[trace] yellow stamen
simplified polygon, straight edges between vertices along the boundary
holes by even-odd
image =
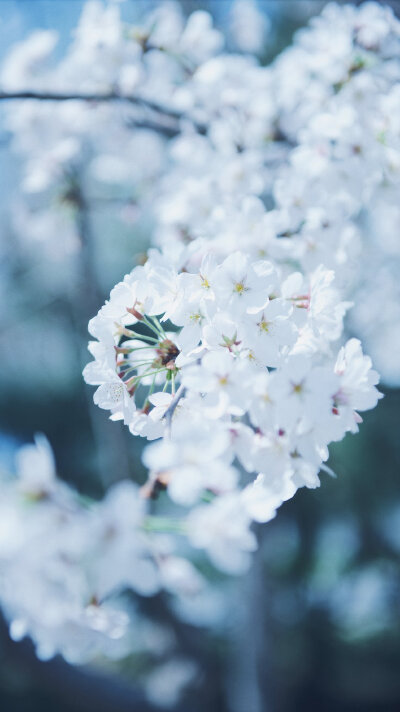
[[[243,292],[247,291],[247,289],[244,284],[243,282],[237,282],[234,287],[234,291],[240,295],[244,293]]]

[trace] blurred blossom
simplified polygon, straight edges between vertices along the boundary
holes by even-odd
[[[345,572],[351,564],[358,551],[360,545],[356,522],[349,519],[331,522],[322,526],[319,532],[315,556],[315,566],[310,585],[309,595],[314,599],[323,599],[331,594],[332,587],[337,586]]]
[[[58,32],[48,30],[46,31],[37,31],[32,33],[29,39],[15,45],[9,54],[7,59],[3,64],[1,72],[1,82],[5,89],[12,90],[27,90],[31,89],[31,82],[34,81],[40,85],[40,79],[48,67],[48,61],[58,41]]]
[[[145,688],[147,692],[148,699],[159,706],[167,708],[173,708],[178,702],[184,689],[193,679],[197,672],[197,667],[192,661],[175,658],[157,667],[155,671],[148,676],[145,684]]]
[[[379,519],[379,528],[390,546],[394,548],[396,552],[400,552],[400,504],[395,504],[382,513]]]
[[[174,600],[173,607],[181,619],[194,626],[211,628],[216,632],[220,631],[224,632],[231,621],[231,616],[234,615],[233,605],[230,601],[229,591],[226,587],[215,584],[211,586],[204,587],[198,592],[186,595],[185,593]]]
[[[343,634],[351,638],[362,638],[376,635],[390,628],[393,624],[393,618],[396,614],[392,606],[392,601],[398,589],[398,584],[394,569],[389,566],[372,564],[363,568],[347,574],[333,590],[328,600],[331,613],[334,621],[342,630]]]
[[[234,45],[238,49],[243,52],[259,54],[265,49],[265,45],[270,29],[270,21],[267,14],[261,11],[256,0],[234,0],[230,10],[230,31]]]

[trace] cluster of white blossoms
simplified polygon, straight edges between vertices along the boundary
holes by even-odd
[[[79,251],[81,238],[73,213],[83,202],[109,216],[111,206],[112,218],[123,225],[133,223],[151,200],[165,157],[165,138],[178,127],[173,111],[162,116],[157,108],[170,101],[175,89],[203,62],[222,47],[224,37],[212,27],[211,17],[205,12],[194,12],[186,22],[178,5],[171,3],[157,7],[137,26],[123,22],[117,4],[94,1],[85,4],[78,24],[62,58],[57,62],[59,34],[52,30],[36,31],[10,51],[0,70],[0,94],[29,93],[73,97],[66,102],[36,101],[29,97],[5,108],[5,126],[12,136],[13,150],[22,160],[21,196],[14,196],[14,227],[23,242],[41,245],[51,257],[65,260]],[[140,97],[140,101],[129,101],[131,96]]]
[[[63,488],[51,479],[51,496],[39,496],[40,515],[32,514],[26,540],[46,535],[43,581],[55,603],[61,584],[73,569],[64,603],[41,622],[15,594],[15,582],[0,597],[16,634],[29,630],[48,654],[58,648],[73,660],[67,627],[92,629],[96,645],[118,637],[124,620],[101,601],[124,586],[149,596],[165,584],[165,557],[142,533],[159,525],[145,513],[145,501],[166,490],[181,516],[161,518],[159,526],[186,536],[193,549],[205,549],[214,565],[226,572],[244,572],[257,545],[252,522],[268,522],[299,487],[316,487],[329,455],[329,444],[357,431],[361,413],[378,404],[377,375],[357,338],[342,339],[349,295],[367,275],[360,275],[360,249],[370,255],[370,224],[378,240],[384,219],[395,225],[400,216],[395,197],[400,175],[399,81],[400,77],[400,24],[389,10],[373,2],[358,7],[330,5],[270,67],[262,67],[250,56],[222,53],[223,39],[206,12],[195,12],[185,23],[174,5],[163,5],[138,28],[122,24],[117,6],[89,3],[65,59],[46,73],[40,67],[54,43],[49,34],[34,37],[11,55],[2,73],[4,90],[69,93],[76,99],[55,104],[27,99],[10,115],[9,125],[26,160],[26,182],[30,191],[68,184],[70,199],[80,179],[87,189],[90,171],[102,179],[134,187],[137,203],[152,208],[153,244],[143,264],[136,266],[111,292],[110,298],[89,324],[91,361],[83,371],[86,382],[95,386],[94,403],[125,423],[132,435],[150,439],[143,456],[150,478],[140,492],[131,485],[117,485],[102,502],[84,513],[76,498],[53,514]],[[19,557],[31,559],[23,542],[7,564],[7,581],[16,581]],[[16,496],[15,485],[8,485],[3,507],[15,517],[26,516],[9,504]],[[169,144],[151,131],[155,129],[174,136]],[[66,553],[53,565],[52,546]],[[44,534],[57,521],[57,537]],[[63,646],[53,642],[59,630]],[[36,139],[46,133],[44,145]]]
[[[292,47],[285,50],[270,67],[259,67],[253,58],[220,54],[203,63],[185,87],[186,104],[197,121],[208,126],[205,135],[188,130],[171,145],[170,158],[157,207],[156,242],[183,265],[210,250],[222,257],[239,248],[255,258],[265,258],[308,274],[321,264],[334,270],[347,298],[353,295],[356,306],[351,318],[353,332],[365,338],[387,383],[398,383],[400,356],[400,322],[396,274],[400,259],[397,241],[400,219],[397,197],[400,171],[398,111],[400,70],[400,24],[390,9],[371,2],[357,8],[329,3],[309,27],[297,33]],[[386,315],[370,320],[370,313]]]
[[[44,437],[37,437],[36,445],[27,445],[19,451],[17,465],[17,479],[1,479],[0,576],[0,599],[2,607],[10,621],[10,633],[14,639],[20,639],[28,633],[36,642],[38,656],[45,660],[60,651],[70,662],[82,662],[105,648],[108,655],[118,655],[121,641],[129,625],[128,608],[110,603],[110,596],[124,585],[140,591],[142,595],[151,594],[158,590],[159,583],[145,540],[138,535],[138,528],[144,516],[144,506],[135,495],[135,486],[130,483],[117,485],[102,503],[92,508],[66,485],[56,478],[51,450]],[[123,645],[121,653],[127,653]]]
[[[60,61],[52,59],[58,38],[53,31],[37,32],[12,50],[0,73],[1,91],[73,96],[68,102],[22,100],[8,110],[6,125],[13,138],[13,147],[23,160],[22,195],[15,199],[14,226],[24,244],[43,244],[54,256],[78,254],[82,241],[75,213],[84,206],[95,221],[97,212],[127,229],[132,222],[154,220],[153,241],[183,267],[190,256],[199,264],[204,253],[210,250],[222,257],[239,248],[255,258],[266,258],[308,273],[322,264],[337,271],[337,280],[348,293],[359,291],[351,318],[352,331],[365,341],[387,383],[400,380],[400,319],[396,277],[399,255],[395,238],[400,221],[397,197],[399,168],[398,90],[400,45],[399,23],[389,8],[369,1],[358,7],[329,4],[270,66],[261,66],[253,55],[224,52],[224,38],[205,11],[194,12],[186,19],[175,3],[162,4],[136,25],[123,22],[123,11],[114,3],[87,2],[73,37]],[[377,329],[378,318],[369,319],[370,310],[384,317],[384,325]],[[65,290],[65,271],[58,279]],[[234,13],[243,11],[244,3],[238,3]],[[167,144],[167,136],[180,135]]]
[[[85,497],[57,478],[53,453],[44,435],[36,435],[35,444],[23,446],[17,453],[16,476],[0,474],[0,606],[10,622],[10,636],[17,641],[28,635],[34,640],[38,657],[46,660],[60,652],[69,662],[82,664],[99,655],[117,659],[138,651],[154,654],[175,653],[168,631],[156,626],[137,610],[133,598],[126,597],[129,591],[142,596],[153,596],[163,589],[184,605],[186,597],[207,592],[207,582],[189,561],[176,553],[173,540],[166,533],[160,534],[159,520],[148,513],[148,504],[132,481],[123,481],[113,486],[102,501],[97,502]],[[181,531],[190,526],[182,521]],[[195,536],[197,527],[190,525]]]
[[[93,398],[96,404],[110,411],[112,420],[123,419],[132,434],[158,441],[146,449],[143,460],[150,470],[149,495],[164,487],[177,504],[196,507],[205,496],[210,502],[192,511],[191,522],[201,521],[206,533],[193,535],[194,543],[206,536],[209,553],[226,537],[230,538],[225,567],[231,568],[234,545],[244,550],[255,545],[245,526],[232,540],[226,517],[235,522],[267,521],[275,515],[276,509],[302,486],[315,487],[319,482],[318,473],[328,457],[328,444],[359,428],[360,412],[375,406],[380,395],[375,387],[379,379],[356,339],[352,339],[333,356],[332,344],[341,334],[343,317],[347,307],[332,284],[334,274],[320,266],[307,277],[296,271],[283,278],[280,270],[269,260],[252,261],[246,253],[236,252],[218,263],[213,254],[205,254],[198,271],[177,270],[165,256],[152,249],[145,265],[136,267],[111,293],[109,300],[88,326],[96,340],[88,345],[95,359],[84,370],[85,381],[98,387]],[[220,521],[214,532],[203,524],[207,515]],[[244,516],[231,518],[232,508]]]

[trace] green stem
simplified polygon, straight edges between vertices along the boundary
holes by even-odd
[[[150,532],[167,532],[185,535],[187,532],[185,523],[181,520],[167,517],[158,517],[154,515],[148,515],[143,523],[143,530]]]
[[[166,371],[165,367],[155,371],[150,371],[149,373],[148,369],[141,374],[135,377],[133,377],[128,381],[124,382],[126,386],[130,381],[132,381],[132,385],[136,382],[140,382],[141,379],[145,377],[154,375],[154,376],[158,374],[159,373],[164,372]]]
[[[205,503],[210,503],[214,501],[216,497],[216,495],[210,491],[206,490],[202,493],[201,497],[202,501],[207,502]]]
[[[149,374],[146,370],[143,374],[141,374],[140,378],[144,377],[145,376],[156,375],[159,373],[164,372],[167,370],[164,366],[163,368],[153,371],[152,370]]]
[[[129,332],[129,334],[136,338],[140,340],[146,340],[155,343],[159,344],[159,338],[156,339],[150,336],[140,334],[132,330],[125,327],[125,332]]]
[[[146,361],[136,363],[138,364],[130,365],[128,369],[124,369],[125,373],[123,374],[126,375],[126,373],[137,370],[140,367],[144,366],[148,364],[152,365],[153,361],[148,360]]]
[[[151,331],[156,334],[157,337],[159,338],[162,333],[155,325],[155,324],[150,321],[146,316],[143,316],[143,321]]]
[[[155,382],[156,376],[154,375],[152,383],[148,393],[145,400],[144,401],[142,408],[145,408],[149,401],[150,396],[153,394],[155,386]]]
[[[135,347],[131,349],[130,350],[129,348],[130,352],[133,352],[139,350],[154,350],[154,346],[150,345],[146,346],[140,347]]]
[[[156,317],[152,316],[148,317],[152,320],[155,326],[159,332],[165,338],[166,338],[166,334],[164,329],[163,327]]]

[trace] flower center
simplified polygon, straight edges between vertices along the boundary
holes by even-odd
[[[169,339],[164,339],[166,340],[160,342],[158,346],[155,350],[160,360],[163,367],[172,361],[175,361],[180,352],[176,345]]]
[[[263,317],[261,321],[258,324],[259,327],[262,332],[267,333],[269,332],[270,324],[270,322],[266,321],[264,317]]]
[[[234,284],[234,292],[235,292],[240,295],[241,295],[246,291],[248,291],[243,281],[241,281]]]

